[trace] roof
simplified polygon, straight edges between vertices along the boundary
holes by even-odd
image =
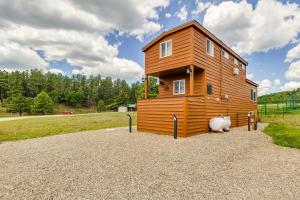
[[[249,79],[246,79],[246,82],[254,86],[258,87],[260,85],[258,84],[253,81]]]
[[[193,26],[199,30],[203,33],[211,38],[212,40],[220,45],[226,50],[236,57],[246,65],[248,65],[248,62],[240,56],[229,47],[221,40],[219,39],[213,34],[205,28],[205,27],[195,20],[192,20],[169,30],[164,32],[157,37],[142,48],[143,53],[144,52],[163,38],[169,35],[179,31],[186,28]]]

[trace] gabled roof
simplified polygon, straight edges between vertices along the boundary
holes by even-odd
[[[171,34],[179,31],[186,28],[193,26],[209,37],[216,43],[217,43],[221,46],[227,51],[229,52],[241,61],[246,65],[248,65],[248,62],[240,56],[229,47],[222,41],[209,31],[203,26],[195,20],[192,20],[169,30],[164,32],[157,37],[142,48],[143,53],[144,52],[163,38]]]
[[[246,79],[246,82],[256,87],[260,86],[258,85],[260,84],[258,84],[253,81],[249,79]]]

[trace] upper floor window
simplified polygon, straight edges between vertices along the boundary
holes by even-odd
[[[173,83],[173,94],[184,94],[185,92],[185,79],[181,79],[183,80],[174,80]]]
[[[214,44],[211,40],[207,39],[206,40],[206,50],[207,54],[211,55],[209,56],[214,56]]]
[[[240,64],[239,63],[239,62],[236,58],[232,58],[232,63],[236,65]]]
[[[236,65],[238,65],[238,60],[235,58],[233,58],[233,63]]]
[[[251,99],[252,101],[256,101],[257,96],[257,92],[256,89],[251,89]]]
[[[244,71],[246,68],[246,66],[242,63],[241,62],[240,66]]]
[[[223,49],[222,50],[222,56],[227,59],[229,59],[229,53]]]
[[[161,58],[166,57],[172,55],[172,40],[170,40],[160,43],[160,56]]]

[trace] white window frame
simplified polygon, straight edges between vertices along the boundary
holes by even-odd
[[[236,65],[238,65],[238,60],[235,58],[233,58],[233,63]]]
[[[165,41],[160,43],[160,58],[162,58],[167,57],[172,55],[172,39],[168,40]],[[165,46],[165,51],[166,51],[164,56],[161,54],[163,54],[162,51],[162,47],[163,43]],[[169,52],[167,48],[169,46],[166,44],[170,43],[170,48]]]
[[[213,57],[214,55],[214,43],[210,40],[207,38],[206,39],[206,53],[211,56]],[[208,43],[211,44],[211,50],[209,53],[208,48]]]
[[[240,65],[243,70],[245,71],[246,69],[246,64],[245,66],[242,62],[241,65]]]
[[[173,83],[173,95],[176,95],[185,94],[185,79],[181,79],[179,80],[174,80]],[[180,83],[178,84],[179,86],[178,93],[175,92],[175,84],[176,82]],[[183,91],[181,92],[180,93],[180,89],[182,86],[181,84],[183,84]]]
[[[229,59],[229,54],[226,50],[222,49],[222,56],[227,59]]]

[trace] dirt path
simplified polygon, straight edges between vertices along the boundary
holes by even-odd
[[[230,133],[220,134],[205,134],[188,138],[180,138],[175,142],[172,137],[143,133],[139,134],[135,133],[129,134],[126,128],[121,128],[61,135],[15,142],[8,142],[0,144],[0,199],[139,199],[300,199],[300,150],[277,146],[271,143],[270,138],[260,132],[264,125],[260,125],[260,131],[248,133],[245,127],[234,129]]]

